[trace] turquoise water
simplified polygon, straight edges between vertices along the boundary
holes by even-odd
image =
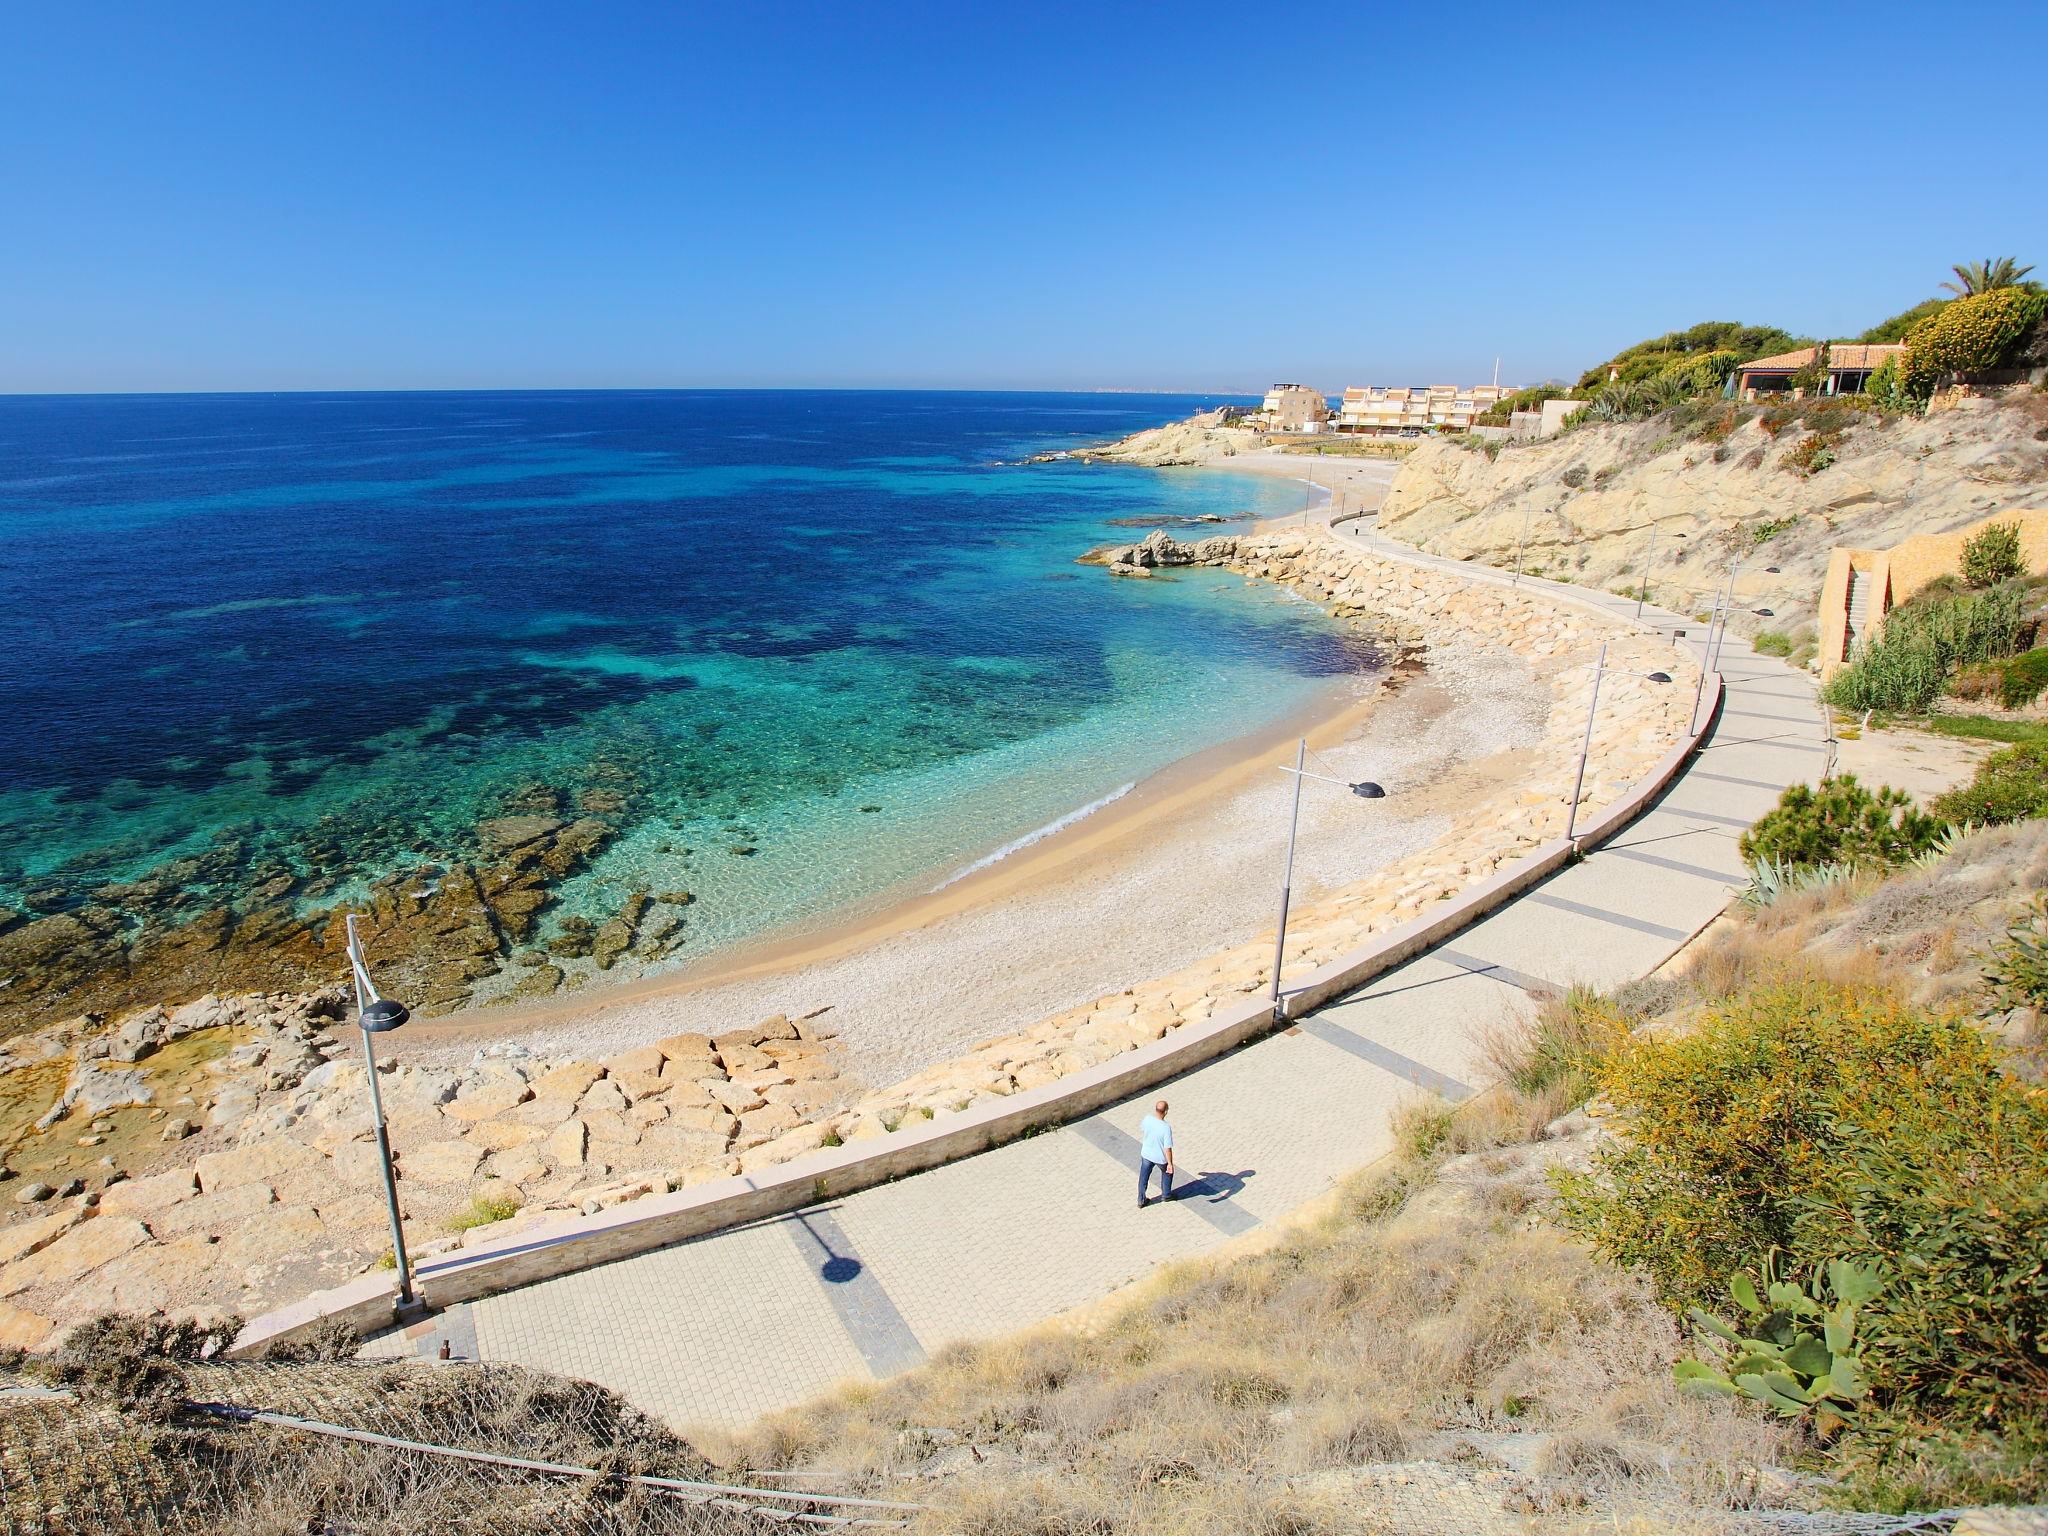
[[[1310,606],[1211,571],[1135,583],[1072,564],[1092,544],[1144,535],[1114,519],[1273,516],[1302,505],[1297,484],[1221,473],[1014,462],[1031,451],[1106,438],[1183,415],[1204,402],[1176,397],[749,392],[0,399],[0,722],[0,905],[43,911],[144,899],[190,905],[286,888],[309,911],[382,875],[471,857],[477,822],[546,794],[596,810],[619,834],[595,865],[562,885],[553,913],[608,917],[633,888],[694,891],[681,959],[893,889],[933,884],[1203,746],[1271,724],[1374,656]]]

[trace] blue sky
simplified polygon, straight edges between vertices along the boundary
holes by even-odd
[[[1471,6],[1469,22],[1428,6],[836,4],[224,3],[16,4],[0,20],[0,390],[743,385],[1230,388],[1295,377],[1318,384],[1484,379],[1572,374],[1640,336],[1710,318],[1850,334],[1933,292],[1952,261],[2009,253],[2048,267],[2048,190],[2032,65],[2048,53],[2048,5],[2007,6],[1982,26],[1920,4]]]

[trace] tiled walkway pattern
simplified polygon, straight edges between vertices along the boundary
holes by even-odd
[[[1730,639],[1722,657],[1728,704],[1704,748],[1659,804],[1607,845],[1451,940],[1281,1031],[1169,1085],[1181,1173],[1174,1202],[1136,1209],[1136,1129],[1152,1095],[936,1170],[787,1216],[486,1299],[467,1309],[479,1354],[600,1381],[672,1424],[741,1423],[852,1378],[880,1377],[915,1365],[945,1344],[1029,1326],[1291,1211],[1389,1149],[1395,1107],[1425,1094],[1463,1100],[1487,1081],[1479,1043],[1487,1026],[1574,982],[1606,987],[1648,972],[1717,914],[1745,879],[1735,840],[1789,782],[1819,777],[1826,755],[1821,714],[1805,676]],[[1644,618],[1699,640],[1698,625],[1650,610]]]

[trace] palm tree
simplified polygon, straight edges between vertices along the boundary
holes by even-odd
[[[1999,288],[2016,286],[2033,269],[2032,265],[2019,266],[2011,256],[1959,264],[1952,268],[1959,282],[1944,282],[1941,286],[1959,296],[1970,296],[1985,293]]]

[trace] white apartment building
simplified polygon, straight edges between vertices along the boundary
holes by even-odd
[[[1337,431],[1377,435],[1395,435],[1405,432],[1425,432],[1442,428],[1455,431],[1468,430],[1477,416],[1485,412],[1511,392],[1507,387],[1492,385],[1463,388],[1447,384],[1421,387],[1353,387],[1345,390],[1336,421]]]
[[[1323,431],[1330,415],[1328,401],[1318,389],[1297,384],[1276,384],[1266,393],[1260,412],[1261,424],[1266,430],[1287,433],[1318,433]]]

